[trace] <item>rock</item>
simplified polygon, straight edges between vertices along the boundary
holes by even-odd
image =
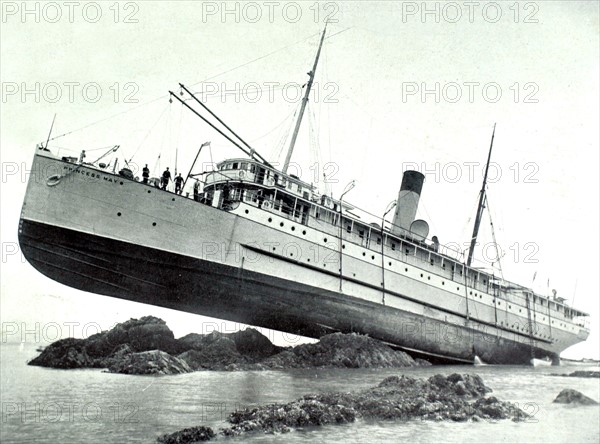
[[[259,360],[273,355],[283,350],[282,348],[274,345],[267,337],[255,329],[251,328],[247,328],[247,329],[233,333],[230,337],[234,342],[239,353],[254,360]]]
[[[551,374],[554,376],[577,377],[594,378],[600,378],[600,371],[587,371],[579,370],[573,372],[569,374]]]
[[[162,356],[164,363],[181,361],[194,370],[225,370],[229,371],[301,368],[379,368],[430,365],[427,361],[420,359],[415,360],[404,352],[395,350],[381,342],[363,335],[337,333],[324,336],[316,344],[304,344],[291,348],[277,347],[265,336],[255,329],[249,328],[238,332],[225,334],[215,331],[205,335],[190,334],[175,340],[173,333],[162,319],[147,316],[139,319],[132,319],[116,325],[112,329],[93,335],[86,339],[64,339],[45,348],[37,358],[33,359],[29,364],[58,368],[108,368],[112,371],[141,374],[154,373],[163,374],[161,370],[147,368],[140,363],[150,359],[148,355],[138,355],[144,352],[161,350],[170,357]],[[467,393],[469,389],[459,385],[456,390]],[[178,363],[175,368],[184,368]]]
[[[407,354],[401,351],[397,351],[379,341],[363,335],[335,333],[321,337],[319,342],[314,344],[301,344],[291,349],[285,350],[260,362],[262,366],[273,369],[294,368],[330,367],[345,368],[370,368],[403,367],[425,364],[423,360],[418,364]]]
[[[247,359],[243,355],[239,353],[233,340],[228,337],[217,337],[216,339],[201,348],[189,350],[177,356],[181,359],[188,363],[193,370],[223,370],[228,366],[235,364],[243,364],[247,363]]]
[[[375,420],[404,420],[415,419],[440,421],[444,420],[458,422],[487,420],[492,421],[512,418],[517,421],[530,417],[511,403],[501,401],[494,397],[484,397],[490,390],[477,375],[467,375],[453,374],[449,376],[436,375],[428,379],[418,379],[406,376],[394,376],[384,379],[379,385],[354,393],[343,393],[339,392],[309,395],[285,404],[274,404],[235,411],[229,415],[228,420],[231,426],[221,429],[220,433],[225,436],[238,436],[253,432],[276,433],[284,433],[298,427],[351,423],[358,419]]]
[[[106,357],[113,353],[118,347],[125,344],[129,345],[134,352],[139,352],[153,350],[162,350],[168,353],[180,353],[186,350],[174,337],[173,333],[162,319],[150,316],[146,316],[139,319],[131,319],[125,322],[118,324],[110,330],[93,335],[86,339],[87,342],[86,347],[90,355],[96,357]]]
[[[225,344],[225,341],[229,341],[240,356],[244,356],[244,362],[256,362],[280,352],[282,348],[274,345],[267,337],[255,329],[251,328],[233,333],[222,333],[214,331],[206,335],[194,334],[196,333],[189,334],[179,339],[180,344],[188,350],[206,351],[207,347],[212,346],[215,342],[220,341],[221,345]]]
[[[160,350],[142,352],[127,354],[119,358],[114,358],[114,362],[108,368],[109,372],[114,373],[118,373],[142,375],[171,375],[175,374],[188,373],[193,371],[186,362],[167,353]]]
[[[165,435],[157,439],[158,442],[165,444],[183,444],[207,441],[215,437],[214,431],[208,427],[190,427],[174,433]]]
[[[110,330],[95,334],[85,339],[79,339],[69,338],[57,341],[43,349],[40,355],[32,360],[27,364],[57,368],[67,369],[74,368],[105,368],[115,364],[124,355],[132,353],[153,350],[161,350],[172,353],[180,353],[187,349],[174,338],[173,333],[162,319],[150,316],[146,316],[139,319],[131,319],[125,322],[118,324]]]
[[[92,367],[102,367],[102,365],[97,365],[96,361],[87,354],[85,343],[84,339],[67,338],[55,342],[44,348],[40,355],[30,361],[28,365],[65,369],[70,369]]]
[[[598,405],[598,402],[584,395],[578,391],[571,389],[563,389],[554,400],[553,403],[569,404],[586,405]]]

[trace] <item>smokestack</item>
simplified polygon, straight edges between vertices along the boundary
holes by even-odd
[[[423,174],[417,171],[412,170],[408,170],[404,172],[402,181],[398,196],[396,208],[393,221],[392,233],[398,235],[408,232],[412,223],[415,219],[423,183],[425,178]]]

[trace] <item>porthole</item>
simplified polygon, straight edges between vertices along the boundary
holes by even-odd
[[[120,184],[121,185],[125,184],[121,181]]]
[[[175,198],[172,198],[172,201],[175,201]]]
[[[363,252],[362,255],[365,256],[366,256],[366,252]]]
[[[309,259],[308,257],[307,262],[310,262],[310,258]]]
[[[273,247],[273,251],[277,250],[276,249],[276,247]]]
[[[280,227],[283,227],[284,226],[284,222],[280,222]]]
[[[428,276],[428,280],[431,280],[431,276]]]
[[[150,194],[151,192],[151,190],[146,191]]]
[[[327,243],[328,239],[326,238],[324,238],[324,242]]]
[[[408,268],[405,268],[405,272],[408,272]]]
[[[346,248],[345,244],[342,244],[342,249],[345,249]]]
[[[375,258],[374,254],[373,256],[372,254],[372,260],[376,259]]]
[[[270,224],[272,222],[272,218],[269,218],[268,221]]]
[[[421,272],[420,277],[423,278],[423,274]]]
[[[442,285],[445,285],[445,283],[446,282],[442,281]]]
[[[304,235],[306,235],[306,230],[303,230],[302,233]]]
[[[117,216],[121,216],[121,212],[119,212],[118,211]]]
[[[247,208],[245,211],[245,214],[249,214],[249,210]]]
[[[456,287],[457,291],[460,291],[460,288],[458,287]]]
[[[291,228],[292,231],[295,231],[295,227],[293,225]]]
[[[153,222],[152,225],[155,226],[158,224],[155,222]]]

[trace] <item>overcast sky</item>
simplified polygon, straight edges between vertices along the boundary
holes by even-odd
[[[25,12],[21,2],[2,2],[1,56],[2,254],[1,312],[3,326],[23,323],[28,328],[58,323],[67,337],[69,322],[78,322],[73,334],[81,337],[85,323],[105,329],[129,318],[152,314],[165,319],[178,337],[192,331],[203,332],[218,323],[221,329],[235,329],[234,325],[194,315],[88,294],[61,285],[36,272],[17,252],[17,225],[26,185],[26,173],[37,143],[46,139],[53,116],[57,114],[53,137],[49,147],[64,154],[87,150],[91,158],[99,157],[108,146],[121,145],[117,157],[131,159],[137,165],[148,163],[156,175],[167,165],[186,173],[200,143],[211,141],[214,162],[240,153],[177,102],[168,103],[168,90],[179,93],[178,82],[205,93],[206,103],[271,162],[283,162],[285,141],[315,54],[326,16],[330,21],[312,98],[292,160],[302,178],[337,197],[351,179],[358,183],[345,199],[381,217],[388,203],[396,197],[403,169],[417,168],[427,176],[417,217],[425,219],[442,243],[465,243],[469,237],[492,129],[497,122],[489,196],[496,237],[505,254],[501,262],[505,277],[548,295],[552,289],[591,315],[591,337],[563,356],[598,357],[598,285],[599,19],[598,2],[521,2],[437,3],[407,2],[154,2],[34,3]],[[493,240],[487,216],[480,231],[482,243]],[[210,162],[210,152],[203,152],[200,162]],[[287,338],[275,337],[283,345]]]

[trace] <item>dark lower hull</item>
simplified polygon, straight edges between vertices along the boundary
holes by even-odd
[[[26,258],[40,272],[57,281],[80,290],[272,329],[315,338],[334,331],[363,333],[409,350],[414,350],[441,361],[472,362],[476,355],[488,363],[507,364],[528,364],[532,356],[530,344],[521,342],[519,337],[511,341],[465,326],[458,327],[411,313],[315,287],[242,269],[217,263],[22,219],[19,234],[20,245]],[[557,355],[535,348],[535,356],[541,358],[547,356],[558,360]]]

